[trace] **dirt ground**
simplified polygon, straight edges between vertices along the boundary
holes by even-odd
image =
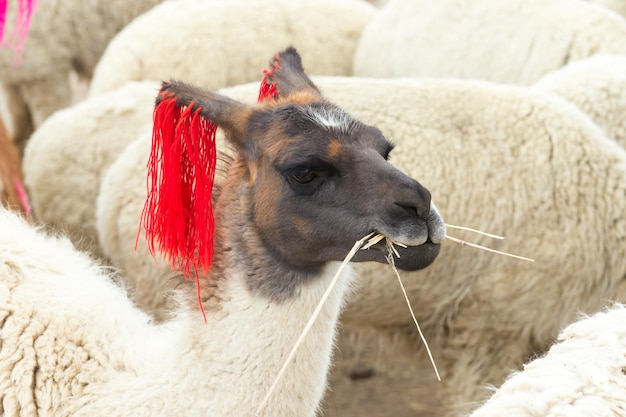
[[[346,335],[340,334],[333,368],[329,380],[329,388],[323,404],[323,417],[429,417],[441,415],[436,397],[438,384],[434,371],[426,355],[418,353],[414,356],[408,350],[382,352],[375,346],[361,346],[358,353],[354,351],[354,341],[348,341]]]

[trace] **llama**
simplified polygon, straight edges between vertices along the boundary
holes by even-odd
[[[4,415],[104,416],[253,415],[305,323],[354,242],[374,230],[409,246],[400,250],[396,265],[409,271],[426,267],[436,259],[446,229],[426,188],[386,162],[392,147],[377,128],[361,123],[325,99],[304,72],[298,53],[291,46],[274,57],[264,85],[277,93],[255,107],[181,82],[164,83],[156,103],[173,103],[220,126],[236,151],[214,201],[215,228],[214,255],[210,269],[198,278],[198,295],[207,314],[207,325],[202,322],[194,296],[195,287],[182,280],[178,288],[181,307],[174,320],[155,326],[146,314],[136,308],[108,274],[63,239],[43,236],[9,211],[0,211],[0,309],[2,344],[0,348],[0,402]],[[268,416],[313,416],[323,395],[335,329],[344,296],[348,293],[352,274],[348,269],[340,279],[264,412]],[[358,252],[352,260],[385,262],[385,245]],[[191,247],[191,253],[201,252],[199,247]],[[162,132],[155,127],[154,139]]]

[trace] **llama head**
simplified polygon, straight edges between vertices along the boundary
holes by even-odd
[[[178,82],[163,83],[160,98],[175,98],[176,104],[197,113],[221,128],[237,152],[220,192],[220,199],[230,197],[242,202],[231,205],[226,215],[242,217],[261,239],[265,248],[276,259],[289,264],[290,268],[305,271],[317,270],[327,262],[343,260],[355,242],[371,232],[378,232],[409,247],[399,248],[400,258],[395,261],[399,268],[413,270],[426,267],[436,258],[445,228],[426,188],[391,165],[386,159],[393,147],[380,130],[356,120],[345,111],[327,101],[303,70],[300,57],[294,48],[288,48],[273,59],[265,80],[275,94],[256,105],[248,105],[206,90]],[[368,250],[360,251],[352,260],[385,262],[387,251],[383,242]]]

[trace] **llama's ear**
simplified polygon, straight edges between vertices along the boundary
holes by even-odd
[[[236,138],[241,138],[245,133],[249,115],[253,109],[245,104],[221,95],[193,85],[184,83],[179,81],[172,80],[163,83],[156,101],[157,109],[162,102],[170,100],[175,102],[176,106],[181,108],[188,107],[191,113],[196,113],[199,109],[199,115],[208,121],[218,126],[227,132],[229,136]]]
[[[270,62],[270,69],[265,71],[264,85],[270,86],[270,88],[276,92],[264,95],[268,96],[286,98],[295,94],[306,94],[311,95],[317,99],[321,98],[321,93],[317,87],[305,73],[300,56],[294,47],[290,47],[278,53]],[[264,97],[259,96],[260,100]],[[262,85],[262,94],[264,88]]]

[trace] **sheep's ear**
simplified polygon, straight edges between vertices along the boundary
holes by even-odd
[[[162,87],[156,101],[157,109],[163,101],[174,100],[178,108],[188,107],[191,114],[196,113],[199,109],[199,115],[208,121],[226,131],[230,137],[241,138],[245,133],[249,115],[253,109],[245,104],[221,95],[193,85],[178,81],[172,80],[168,82],[163,82]]]
[[[294,47],[290,47],[278,53],[270,62],[271,69],[264,71],[265,74],[264,83],[271,86],[275,89],[276,93],[270,95],[286,98],[295,94],[304,94],[312,96],[315,100],[321,98],[321,94],[318,88],[305,73],[300,56]]]

